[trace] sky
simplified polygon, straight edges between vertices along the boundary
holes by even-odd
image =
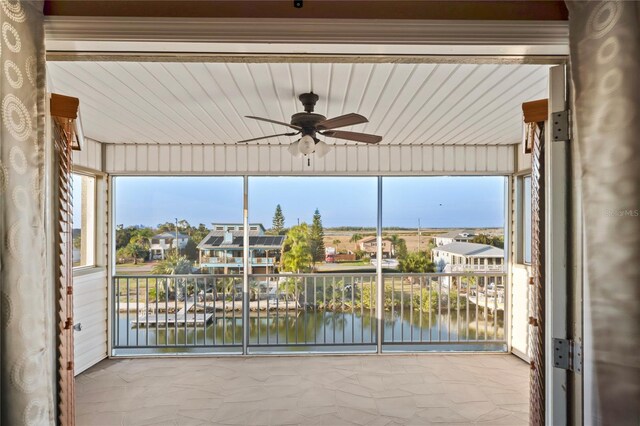
[[[421,228],[478,227],[502,227],[504,223],[504,177],[384,177],[383,182],[383,227],[401,227],[416,228],[419,220]],[[192,225],[218,223],[242,223],[243,177],[116,177],[115,182],[115,224],[156,226],[163,222],[185,219]],[[301,222],[310,223],[315,209],[320,209],[324,227],[347,226],[375,227],[377,212],[377,177],[250,177],[249,182],[249,220],[270,228],[276,205],[281,205],[285,218],[285,226],[289,227]]]

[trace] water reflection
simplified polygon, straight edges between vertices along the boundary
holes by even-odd
[[[377,328],[375,312],[354,310],[353,312],[291,311],[251,313],[249,320],[249,345],[376,344]],[[411,310],[400,312],[384,312],[384,343],[419,342],[429,342],[489,341],[504,340],[504,321],[502,315],[485,317],[481,311],[477,313],[473,310],[438,314],[429,314]],[[119,314],[115,339],[119,347],[205,346],[225,346],[242,345],[242,319],[240,313],[218,312],[207,326],[190,324],[149,326],[137,328],[130,323],[134,316],[123,313]]]

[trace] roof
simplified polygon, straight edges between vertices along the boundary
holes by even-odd
[[[489,245],[483,244],[463,242],[454,242],[432,249],[435,251],[440,251],[470,257],[504,257],[504,250],[500,248]]]
[[[153,236],[152,239],[172,239],[176,237],[176,233],[174,232],[164,232]],[[188,236],[184,234],[178,233],[178,239],[182,239],[189,238]]]
[[[358,239],[358,243],[365,243],[371,241],[375,241],[377,240],[377,236],[367,236],[369,237],[365,237],[359,240]],[[391,239],[389,237],[385,236],[381,238],[384,241],[391,241]]]
[[[222,226],[227,227],[231,226],[236,227],[243,227],[245,223],[212,223],[212,227],[214,228],[218,226]],[[257,227],[261,228],[263,231],[267,231],[266,230],[262,223],[249,223],[249,227]]]
[[[472,238],[473,235],[475,235],[475,232],[471,230],[454,230],[456,231],[451,231],[441,234],[435,235],[434,238]],[[460,234],[464,234],[462,233],[466,233],[470,235],[468,237],[464,237]]]
[[[229,244],[224,242],[224,235],[210,235],[215,232],[211,232],[203,241],[198,244],[198,249],[219,248],[239,248],[243,247],[243,236],[239,235],[234,235],[232,240]],[[255,248],[274,249],[280,249],[284,242],[285,236],[272,236],[256,235],[254,236],[249,236],[249,247]]]

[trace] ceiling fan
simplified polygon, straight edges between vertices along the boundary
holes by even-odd
[[[286,126],[296,131],[243,140],[236,143],[245,143],[274,137],[303,135],[298,140],[290,144],[288,151],[295,156],[308,155],[315,152],[320,157],[325,156],[331,149],[329,145],[318,139],[317,135],[371,144],[375,144],[383,140],[381,136],[356,132],[344,131],[334,129],[368,122],[367,118],[355,113],[351,113],[328,119],[324,116],[313,112],[315,105],[319,98],[317,94],[312,92],[300,94],[299,98],[304,107],[305,112],[293,114],[290,123],[254,116],[245,116],[248,118]]]

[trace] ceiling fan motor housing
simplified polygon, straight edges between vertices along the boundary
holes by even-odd
[[[291,124],[302,128],[302,135],[309,135],[315,138],[316,130],[316,124],[326,120],[325,116],[311,112],[306,112],[304,113],[297,113],[292,116],[291,120]]]

